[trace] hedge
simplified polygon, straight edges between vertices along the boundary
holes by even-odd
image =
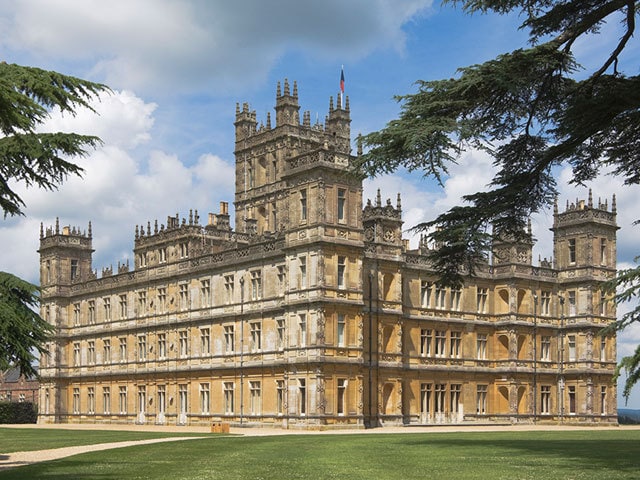
[[[18,424],[37,423],[37,407],[31,402],[23,402],[19,403],[13,402],[0,402],[0,424]]]

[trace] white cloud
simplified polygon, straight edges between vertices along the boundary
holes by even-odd
[[[5,28],[2,43],[17,51],[27,50],[44,59],[50,57],[83,63],[93,76],[117,88],[150,89],[163,89],[174,92],[186,91],[205,86],[209,89],[261,83],[276,60],[292,48],[303,51],[310,57],[334,57],[337,51],[342,57],[359,58],[381,48],[403,49],[405,40],[403,25],[431,5],[432,0],[367,0],[308,2],[293,0],[266,2],[262,0],[173,2],[169,0],[152,0],[102,2],[98,0],[72,1],[27,0],[20,2],[1,1],[3,13],[0,22]]]

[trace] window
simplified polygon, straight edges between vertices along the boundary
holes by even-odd
[[[226,299],[225,299],[227,304],[231,304],[233,302],[234,292],[234,276],[232,275],[228,275],[224,276],[224,281],[225,287]]]
[[[111,355],[111,343],[110,339],[103,339],[103,363],[106,364],[110,364],[112,360]]]
[[[138,256],[139,260],[139,266],[142,267],[146,267],[147,265],[147,254],[145,251],[144,253],[140,253]]]
[[[95,391],[94,387],[88,387],[87,394],[87,413],[90,414],[95,414]]]
[[[233,414],[234,410],[234,382],[224,382],[223,387],[224,410],[225,414]]]
[[[601,415],[605,415],[607,412],[607,387],[605,386],[601,386],[600,393],[600,411]]]
[[[575,361],[576,359],[576,339],[575,335],[569,335],[568,338],[569,357],[569,361]]]
[[[298,321],[298,346],[302,347],[306,346],[306,337],[307,331],[306,314],[300,314]]]
[[[180,252],[180,258],[187,258],[189,255],[189,247],[188,242],[181,242],[179,246]]]
[[[552,337],[545,335],[541,336],[541,354],[540,359],[543,361],[550,361],[551,338]]]
[[[551,293],[547,291],[543,291],[542,293],[541,291],[541,305],[540,314],[545,316],[550,315],[550,313]]]
[[[276,321],[277,337],[277,345],[276,345],[278,350],[283,350],[285,345],[285,320],[283,319],[277,319]]]
[[[430,416],[431,410],[432,386],[432,384],[428,383],[421,383],[420,388],[420,414],[424,417]]]
[[[96,323],[95,305],[95,301],[91,299],[88,303],[88,324],[92,325]]]
[[[607,261],[607,241],[605,238],[601,238],[600,241],[600,264],[602,265],[606,265]]]
[[[461,303],[461,295],[462,291],[458,287],[458,289],[451,289],[450,307],[452,311],[460,311]]]
[[[337,345],[340,347],[344,347],[346,343],[345,340],[345,325],[346,327],[345,318],[345,314],[338,314],[337,319]]]
[[[285,284],[285,266],[283,265],[278,265],[277,268],[277,272],[278,286],[279,292],[283,292]]]
[[[435,401],[434,409],[435,413],[445,413],[445,404],[446,384],[435,384],[435,392],[434,403]]]
[[[420,334],[420,356],[431,356],[432,333],[432,329],[421,329]]]
[[[276,412],[279,416],[284,414],[285,397],[285,391],[286,393],[284,382],[283,380],[276,380],[276,390],[277,394],[276,401]]]
[[[461,406],[460,402],[461,398],[461,384],[450,384],[450,413],[461,413]]]
[[[307,268],[306,257],[302,256],[303,257],[299,257],[299,271],[300,277],[299,284],[299,288],[306,288],[307,282]]]
[[[164,333],[159,333],[157,337],[158,347],[158,349],[157,354],[159,359],[163,359],[166,358],[167,351],[166,342],[166,334]]]
[[[120,358],[119,359],[121,363],[123,363],[127,361],[127,341],[126,337],[123,337],[119,339],[119,354]]]
[[[337,402],[336,409],[338,415],[345,415],[345,400],[346,396],[347,380],[342,378],[343,379],[337,379]]]
[[[189,308],[189,299],[188,284],[184,283],[179,285],[179,307],[181,310],[185,310]]]
[[[541,414],[550,414],[551,391],[551,387],[543,385],[541,388],[541,403],[540,401]]]
[[[52,261],[48,260],[46,262],[46,269],[45,278],[47,283],[50,283],[51,281],[51,262]]]
[[[166,288],[158,288],[157,292],[158,304],[158,312],[161,313],[165,313],[166,311]]]
[[[225,353],[234,353],[234,325],[225,325],[224,328],[225,350]]]
[[[183,330],[179,332],[179,356],[182,357],[186,357],[188,354],[188,332],[185,330]]]
[[[157,388],[157,398],[158,400],[157,405],[158,413],[163,416],[166,411],[166,386],[164,385],[158,385]],[[158,419],[159,421],[162,419]]]
[[[146,410],[146,386],[142,385],[138,387],[138,413],[144,414]]]
[[[487,410],[487,395],[488,385],[477,385],[476,406],[476,412],[478,415],[482,415],[486,414]]]
[[[110,392],[110,387],[103,387],[102,393],[103,405],[103,414],[110,414],[111,399]]]
[[[488,338],[487,334],[477,334],[476,341],[477,359],[482,360],[487,360],[487,338]]]
[[[200,297],[201,307],[207,307],[211,305],[210,299],[211,295],[210,280],[208,279],[203,279],[200,283]]]
[[[602,362],[606,362],[607,360],[607,356],[606,352],[607,348],[607,342],[605,337],[601,337],[600,344],[600,361]]]
[[[74,366],[79,366],[81,361],[81,356],[80,343],[76,341],[73,345],[73,362]]]
[[[127,412],[127,387],[125,386],[120,386],[119,389],[119,413],[122,414],[126,414]]]
[[[72,406],[74,415],[75,414],[79,414],[80,412],[81,405],[80,404],[80,389],[78,388],[74,388],[73,391],[73,404]]]
[[[186,420],[186,414],[188,410],[188,388],[187,384],[179,384],[178,388],[179,412],[182,418],[178,421],[183,424]]]
[[[159,263],[166,263],[167,259],[167,253],[166,248],[160,248],[158,251]]]
[[[569,291],[568,294],[569,312],[569,316],[575,316],[576,314],[577,309],[576,304],[576,292],[574,291]]]
[[[261,322],[250,322],[251,344],[251,350],[255,352],[261,350]]]
[[[306,415],[306,379],[298,379],[298,410],[301,416]]]
[[[248,165],[248,171],[247,169],[248,174],[248,178],[249,188],[254,188],[255,184],[255,171],[252,164],[254,162],[250,161]]]
[[[346,189],[342,188],[338,188],[337,193],[337,218],[339,223],[346,223]]]
[[[446,352],[446,331],[435,331],[435,357],[441,357],[445,356]]]
[[[452,331],[450,334],[450,357],[461,358],[461,332],[457,331]]]
[[[346,270],[346,256],[338,256],[337,273],[337,285],[340,290],[346,288],[345,276]]]
[[[200,383],[199,389],[200,401],[200,410],[201,414],[208,414],[210,410],[210,383]]]
[[[138,338],[138,361],[142,361],[146,360],[146,335],[139,335]]]
[[[71,262],[70,277],[72,281],[78,277],[78,260],[76,259],[72,259]]]
[[[124,294],[119,296],[119,319],[123,319],[127,318],[127,298],[126,294]]]
[[[576,240],[574,239],[569,239],[568,241],[568,245],[569,263],[571,264],[575,264],[576,262]]]
[[[486,288],[478,288],[477,291],[477,312],[480,313],[486,313],[487,311],[487,307],[488,289]]]
[[[139,312],[137,312],[141,315],[145,314],[147,309],[147,292],[145,291],[139,291],[138,294],[138,306]]]
[[[420,304],[422,308],[426,308],[430,307],[431,283],[425,280],[421,280],[420,287]]]
[[[211,349],[210,330],[209,328],[200,328],[200,352],[203,356],[211,354]]]
[[[300,191],[300,221],[306,221],[307,219],[307,193],[306,189]]]
[[[81,304],[77,303],[73,305],[73,320],[74,326],[79,326],[80,324],[80,305]]]
[[[606,293],[605,291],[601,291],[599,307],[599,311],[600,315],[605,316],[607,313],[607,300]]]
[[[576,387],[574,386],[570,386],[568,387],[569,407],[569,414],[575,414],[576,412]]]
[[[110,321],[111,319],[111,309],[110,298],[108,297],[103,298],[104,317],[105,321]]]
[[[255,270],[251,272],[251,299],[254,300],[260,299],[262,295],[262,291],[261,270]]]
[[[91,340],[88,343],[87,354],[87,358],[88,364],[94,365],[96,362],[95,341]]]
[[[261,412],[261,381],[249,381],[250,399],[250,413],[253,415],[259,415]]]
[[[277,217],[277,210],[276,203],[272,201],[271,206],[271,231],[275,232],[278,230]]]
[[[444,287],[436,286],[435,291],[435,308],[438,309],[442,309],[446,308],[445,300],[446,296],[446,291]]]

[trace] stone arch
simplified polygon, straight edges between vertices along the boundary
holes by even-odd
[[[502,334],[497,337],[496,359],[499,360],[505,360],[509,358],[509,338],[506,334]]]
[[[500,289],[497,296],[496,303],[496,314],[504,314],[509,313],[509,293],[508,289]]]

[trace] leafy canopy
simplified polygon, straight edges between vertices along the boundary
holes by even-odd
[[[430,240],[444,247],[429,254],[443,285],[461,285],[464,271],[474,274],[474,268],[485,259],[494,232],[503,232],[516,239],[524,235],[527,217],[549,206],[557,194],[554,168],[567,163],[573,169],[573,184],[582,184],[593,179],[602,171],[612,172],[628,185],[640,184],[640,76],[627,74],[624,68],[636,74],[638,65],[621,65],[621,55],[634,40],[635,23],[640,4],[634,0],[444,0],[462,7],[468,13],[517,13],[522,20],[520,28],[529,32],[530,46],[501,55],[482,64],[459,68],[457,78],[417,82],[417,92],[397,97],[402,108],[398,119],[393,120],[382,130],[368,134],[361,140],[368,151],[356,161],[356,167],[361,174],[370,175],[393,172],[399,168],[420,172],[441,181],[464,148],[477,148],[492,154],[497,171],[487,191],[464,196],[465,203],[416,228],[428,231]],[[605,23],[621,23],[622,34],[612,49],[590,70],[583,69],[573,56],[576,43],[590,35],[593,42]],[[639,267],[619,273],[618,282],[630,289],[617,297],[618,301],[638,301]],[[616,324],[619,329],[640,318],[640,305]],[[635,356],[633,379],[640,378],[640,346]]]
[[[87,148],[96,146],[100,141],[97,137],[80,135],[73,133],[38,133],[35,128],[49,117],[51,109],[58,107],[60,111],[72,114],[80,107],[92,109],[90,101],[103,91],[109,91],[108,87],[55,72],[0,62],[0,207],[6,216],[23,215],[24,202],[15,190],[15,185],[20,183],[50,190],[55,189],[70,174],[80,175],[83,169],[69,161],[69,157],[85,155]],[[54,329],[36,313],[39,302],[39,288],[9,273],[0,272],[0,371],[12,366],[18,366],[24,375],[37,374],[32,364],[35,359],[35,352],[45,353],[44,345]]]
[[[99,142],[98,137],[66,133],[36,133],[36,127],[48,118],[51,109],[57,107],[63,112],[74,114],[77,108],[84,107],[93,110],[90,101],[102,91],[109,91],[107,86],[50,71],[1,62],[0,68],[0,206],[5,216],[23,215],[24,202],[15,190],[14,184],[19,183],[51,190],[55,189],[70,174],[80,175],[83,169],[65,158],[85,155],[87,147],[95,147]]]

